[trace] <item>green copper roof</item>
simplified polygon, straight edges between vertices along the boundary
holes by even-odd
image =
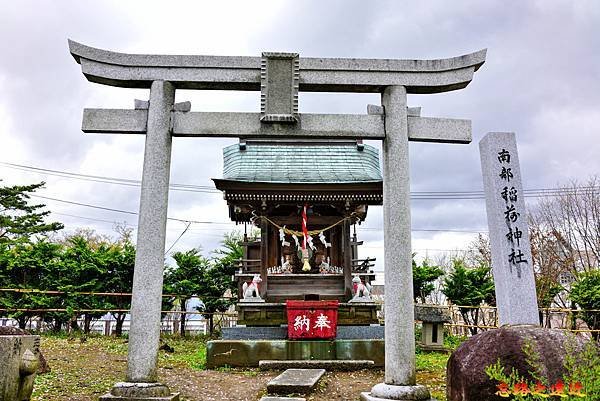
[[[365,144],[363,150],[358,150],[356,144],[303,144],[299,145],[290,143],[272,144],[248,143],[244,150],[237,144],[224,148],[224,179],[229,180],[250,182],[293,183],[345,183],[378,182],[382,181],[379,165],[378,150]]]

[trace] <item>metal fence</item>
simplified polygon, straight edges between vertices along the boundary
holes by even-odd
[[[116,320],[110,312],[129,313],[128,309],[82,309],[78,310],[64,309],[0,309],[0,326],[17,326],[17,321],[8,317],[15,312],[23,312],[33,316],[28,321],[26,329],[41,331],[49,330],[51,326],[44,322],[43,316],[50,312],[70,312],[80,328],[83,326],[83,313],[103,313],[102,317],[93,320],[90,325],[90,331],[98,334],[110,335],[115,332]],[[450,334],[462,336],[469,336],[477,332],[498,328],[497,307],[486,306],[436,305],[440,307],[448,308],[451,322],[446,324]],[[596,333],[600,331],[591,329],[579,317],[582,313],[596,312],[600,319],[600,310],[589,310],[558,308],[542,308],[540,311],[541,325],[545,327],[566,330],[577,333]],[[233,327],[237,325],[237,313],[231,308],[227,312],[209,314],[205,312],[194,311],[186,311],[186,333],[193,334],[208,334],[208,322],[205,316],[212,315],[214,325],[217,330],[224,327]],[[9,292],[25,294],[35,293],[51,295],[77,295],[131,297],[131,293],[119,293],[67,292],[50,290],[20,289],[4,289],[0,288],[0,292]],[[165,310],[161,322],[161,332],[170,334],[179,333],[182,310]],[[190,298],[190,295],[174,294],[164,294],[163,297],[180,298]],[[129,329],[129,315],[127,315],[122,328],[123,333],[127,333]],[[382,312],[385,306],[383,299],[375,300],[382,305]],[[383,312],[379,317],[383,324]],[[225,299],[232,299],[232,297],[219,297]]]

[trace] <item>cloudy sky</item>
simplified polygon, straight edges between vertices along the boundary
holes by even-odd
[[[411,191],[482,191],[478,142],[487,131],[516,131],[525,189],[554,188],[573,179],[583,181],[600,170],[600,3],[596,1],[325,1],[250,1],[228,2],[76,1],[48,2],[24,1],[0,3],[0,177],[5,185],[48,182],[41,195],[60,200],[133,212],[139,208],[139,186],[68,178],[36,169],[133,180],[141,179],[144,136],[82,134],[80,127],[83,107],[132,108],[134,99],[148,99],[148,91],[107,87],[87,82],[68,51],[67,38],[95,47],[128,53],[226,55],[259,56],[262,51],[292,51],[306,57],[336,57],[422,59],[450,57],[488,48],[487,60],[467,89],[442,94],[409,96],[409,106],[422,106],[423,116],[465,118],[473,120],[473,142],[469,145],[411,144]],[[486,231],[484,200],[414,200],[412,204],[413,248],[421,255],[432,256],[441,249],[464,249],[478,231]],[[170,217],[208,222],[193,225],[171,250],[183,250],[200,246],[207,252],[217,247],[224,233],[236,227],[228,223],[226,206],[219,192],[209,189],[204,192],[170,191]],[[213,187],[210,178],[222,176],[222,148],[236,140],[174,139],[171,182]],[[136,215],[39,198],[70,231],[78,227],[90,227],[104,234],[113,234],[114,221],[136,227]],[[177,91],[177,101],[190,100],[194,111],[259,111],[259,93]],[[380,102],[377,94],[300,94],[300,112],[365,113],[367,104]],[[373,207],[359,234],[367,243],[360,256],[378,256],[378,271],[382,268],[382,208]],[[167,247],[171,247],[186,226],[182,222],[168,221]]]

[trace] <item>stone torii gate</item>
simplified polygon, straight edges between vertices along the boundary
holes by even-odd
[[[137,101],[133,110],[101,109],[84,109],[82,130],[87,133],[146,134],[132,302],[126,383],[117,383],[107,398],[145,398],[150,397],[177,398],[158,380],[156,371],[160,329],[160,318],[172,137],[207,137],[331,139],[382,140],[385,294],[385,383],[375,385],[370,393],[363,393],[361,399],[430,400],[429,390],[415,383],[415,358],[413,292],[412,284],[408,141],[451,143],[471,143],[471,122],[464,120],[420,117],[420,108],[407,108],[407,94],[439,93],[461,89],[468,85],[485,60],[486,50],[449,59],[419,60],[300,58],[296,53],[263,53],[261,57],[243,57],[122,54],[93,48],[69,40],[70,51],[89,81],[111,86],[150,89],[149,102]],[[174,103],[176,89],[261,91],[261,112],[257,113],[190,112],[190,102]],[[298,91],[381,93],[381,106],[369,106],[365,115],[298,114]]]

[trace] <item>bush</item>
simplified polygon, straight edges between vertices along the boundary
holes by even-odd
[[[578,317],[582,319],[588,326],[591,330],[599,330],[600,328],[600,303],[600,270],[596,269],[579,275],[577,281],[573,284],[569,298],[585,311],[578,313]],[[597,340],[600,338],[599,332],[592,333],[594,339]]]

